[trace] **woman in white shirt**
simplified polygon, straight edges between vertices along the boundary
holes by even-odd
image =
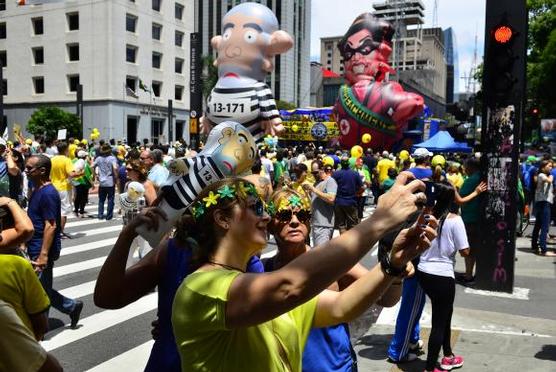
[[[538,173],[535,178],[536,185],[535,192],[535,202],[534,209],[536,218],[531,241],[533,253],[539,253],[539,247],[540,249],[540,254],[544,256],[554,256],[554,253],[547,251],[547,237],[550,225],[551,217],[551,207],[554,199],[553,192],[553,176],[551,175],[552,165],[551,161],[547,160],[543,160],[540,164]]]
[[[450,212],[445,218],[440,220],[439,235],[432,243],[431,247],[421,255],[417,273],[417,278],[422,288],[431,301],[432,307],[432,327],[429,339],[426,371],[440,372],[462,367],[464,358],[453,354],[450,343],[451,327],[451,321],[455,296],[455,283],[454,274],[455,256],[458,251],[464,257],[469,254],[469,246],[465,228],[462,218],[457,213],[458,205],[454,202]],[[439,365],[437,361],[441,345],[444,356]]]

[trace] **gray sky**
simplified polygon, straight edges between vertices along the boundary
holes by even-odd
[[[459,57],[459,76],[468,75],[472,64],[475,39],[475,34],[478,34],[477,51],[477,64],[482,61],[484,46],[485,0],[467,0],[463,1],[451,0],[438,0],[438,26],[444,29],[451,27],[455,30]],[[311,61],[320,61],[320,37],[343,35],[357,15],[366,11],[372,11],[373,0],[312,0],[311,29]],[[422,0],[425,6],[425,27],[432,27],[434,0]],[[465,80],[459,79],[459,91],[465,92]]]

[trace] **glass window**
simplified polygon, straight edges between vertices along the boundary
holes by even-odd
[[[152,23],[152,38],[156,40],[161,40],[162,29],[162,25],[154,23]]]
[[[126,61],[131,63],[135,63],[136,61],[137,48],[135,46],[127,45],[126,48]]]
[[[7,67],[7,52],[5,51],[0,51],[0,67]]]
[[[79,44],[68,44],[67,46],[68,56],[68,60],[71,61],[79,61]]]
[[[178,3],[175,3],[175,18],[179,20],[182,20],[183,16],[184,6]]]
[[[8,83],[7,79],[3,79],[2,84],[2,91],[4,96],[7,96],[8,94]]]
[[[136,32],[137,18],[136,16],[130,14],[126,14],[126,31],[134,33]]]
[[[77,92],[78,86],[80,83],[79,75],[68,75],[68,84],[69,92]]]
[[[137,78],[135,77],[127,76],[126,79],[126,87],[134,91],[135,92],[137,88]]]
[[[71,31],[75,30],[79,30],[79,15],[76,11],[75,13],[68,13],[66,14],[67,20],[68,30]]]
[[[184,86],[176,85],[175,88],[175,100],[178,101],[182,101],[183,99]]]
[[[44,51],[43,47],[37,47],[32,49],[33,56],[35,65],[39,65],[44,63]]]
[[[152,0],[152,9],[156,11],[160,11],[161,7],[162,0]]]
[[[176,58],[175,61],[175,73],[176,73],[180,74],[184,72],[183,71],[184,60],[180,58]]]
[[[44,77],[34,77],[33,80],[34,90],[34,94],[44,94]]]
[[[7,35],[6,27],[6,23],[4,22],[2,23],[0,23],[0,39],[6,39]]]
[[[33,31],[34,35],[41,35],[44,33],[43,22],[43,18],[41,17],[36,17],[38,18],[33,18],[32,21]]]
[[[161,68],[162,54],[157,52],[153,52],[152,55],[152,67],[154,68],[159,69]]]
[[[6,9],[6,0],[0,0],[0,11],[5,11]]]
[[[175,45],[181,47],[183,46],[184,33],[176,30],[175,33]]]
[[[154,145],[159,143],[159,137],[163,134],[164,126],[164,119],[151,119],[151,141]]]
[[[152,87],[153,95],[156,97],[160,97],[162,88],[162,82],[154,81],[152,83]]]

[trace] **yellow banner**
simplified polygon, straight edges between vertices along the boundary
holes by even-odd
[[[331,121],[327,122],[315,122],[307,120],[305,121],[284,121],[283,124],[286,130],[278,137],[282,140],[307,141],[327,141],[339,137],[339,131],[336,122]]]

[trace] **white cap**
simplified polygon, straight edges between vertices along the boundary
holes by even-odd
[[[425,148],[418,148],[413,152],[412,157],[422,157],[420,158],[426,157],[430,157],[434,155],[433,153],[429,151]]]
[[[388,151],[384,150],[382,153],[383,158],[384,157],[388,157],[389,155]]]
[[[88,153],[86,151],[82,150],[80,150],[79,152],[78,150],[77,157],[80,158],[84,158],[88,156]]]

